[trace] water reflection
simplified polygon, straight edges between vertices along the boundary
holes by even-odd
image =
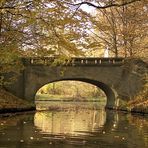
[[[86,135],[86,132],[91,132],[95,131],[95,130],[103,127],[106,121],[106,113],[104,109],[98,110],[88,110],[80,109],[78,110],[73,110],[54,112],[47,112],[49,111],[43,112],[37,112],[34,117],[34,125],[44,133],[57,134],[65,134],[72,135],[74,134],[75,136],[80,134],[84,134],[84,130]]]
[[[101,101],[80,101],[82,102],[78,101],[55,101],[52,100],[48,101],[37,101],[35,102],[36,106],[36,109],[39,110],[56,110],[54,111],[59,110],[75,110],[82,109],[82,108],[87,110],[90,109],[100,109],[105,108],[106,103],[105,101],[99,102]]]
[[[120,148],[118,147],[127,148],[148,148],[148,116],[142,116],[134,115],[134,116],[130,114],[111,111],[106,111],[102,109],[98,110],[94,109],[73,108],[68,110],[63,110],[41,111],[25,115],[25,114],[9,117],[0,117],[0,147],[22,148],[26,147],[31,148],[35,147],[36,148],[44,147],[45,148],[61,148],[73,148],[77,147],[92,148]]]

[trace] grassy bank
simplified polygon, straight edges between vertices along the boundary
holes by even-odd
[[[98,102],[104,101],[102,102],[106,101],[106,98],[104,97],[87,97],[83,96],[85,97],[78,96],[80,97],[76,97],[71,95],[68,95],[64,94],[66,95],[62,95],[54,94],[56,95],[50,94],[40,94],[36,95],[36,101],[40,100],[40,101],[44,100],[42,101],[47,100],[51,100],[55,101],[60,100],[60,101],[64,100],[67,101],[65,100],[70,101],[81,101],[79,102],[84,101],[100,101]]]
[[[2,89],[0,89],[0,113],[4,113],[13,112],[23,111],[34,110],[35,108],[36,107],[32,104],[26,101],[19,98],[18,98],[10,93]]]

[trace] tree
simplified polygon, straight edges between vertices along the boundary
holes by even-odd
[[[68,6],[63,3],[65,2],[58,0],[53,0],[49,2],[48,0],[36,0],[38,1],[30,0],[10,0],[12,1],[6,0],[2,0],[0,3],[0,43],[1,41],[0,48],[0,66],[1,70],[0,73],[1,85],[4,84],[4,74],[8,73],[17,71],[17,74],[20,69],[20,62],[15,62],[22,56],[46,56],[55,54],[68,56],[73,55],[82,54],[81,50],[79,50],[78,46],[83,46],[82,40],[84,40],[84,36],[87,34],[86,30],[90,25],[84,25],[88,18],[81,17],[80,12],[76,12],[74,10],[70,10]],[[73,15],[74,11],[76,15]]]
[[[89,2],[87,1],[80,1],[77,3],[73,3],[76,1],[72,2],[74,1],[70,2],[68,2],[66,3],[74,6],[77,6],[78,8],[83,5],[87,5],[93,7],[97,9],[105,9],[113,7],[120,7],[128,5],[134,3],[138,1],[142,1],[140,0],[121,0],[117,1],[113,0],[90,0]]]
[[[107,47],[106,46],[110,48],[110,52],[114,53],[115,56],[124,56],[126,57],[131,56],[129,57],[135,56],[139,56],[139,52],[141,56],[145,56],[146,58],[147,48],[147,19],[147,10],[148,12],[147,6],[148,2],[138,2],[130,5],[123,6],[116,8],[118,7],[112,7],[107,9],[99,10],[97,12],[95,17],[90,18],[93,25],[94,30],[91,32],[93,33],[92,37],[95,39],[94,42],[98,41],[99,44],[99,42],[103,43],[103,48]],[[145,53],[145,55],[143,54],[141,53]]]

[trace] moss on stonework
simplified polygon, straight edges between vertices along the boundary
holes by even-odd
[[[129,66],[128,69],[130,69],[136,73],[140,76],[142,81],[144,85],[143,84],[143,88],[140,92],[139,91],[136,95],[132,100],[128,101],[127,105],[127,109],[132,112],[147,113],[148,113],[148,64],[139,59],[131,59],[133,60],[129,60],[127,65]]]

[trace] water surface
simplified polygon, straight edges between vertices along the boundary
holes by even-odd
[[[100,109],[92,108],[84,109],[80,107],[74,107],[70,109],[63,109],[56,111],[40,111],[33,113],[22,114],[10,117],[0,117],[0,148],[42,148],[40,147],[49,148],[75,148],[79,147],[84,148],[143,148],[148,148],[148,116],[133,115],[121,112],[107,111],[101,108]]]

